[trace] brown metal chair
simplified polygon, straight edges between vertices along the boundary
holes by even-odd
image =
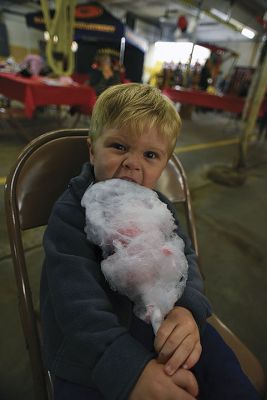
[[[46,225],[54,202],[65,189],[71,177],[79,174],[82,164],[89,158],[86,142],[88,130],[84,129],[69,130],[65,129],[45,134],[34,140],[25,147],[7,178],[5,194],[8,231],[18,291],[20,315],[27,348],[28,348],[33,377],[35,398],[39,400],[45,400],[52,399],[52,386],[48,371],[43,368],[40,346],[40,338],[38,326],[38,313],[34,309],[22,238],[22,232],[28,229]],[[183,168],[177,157],[173,156],[169,162],[159,181],[157,189],[161,191],[175,203],[183,205],[188,231],[197,254],[198,250],[196,233],[187,181]],[[263,370],[258,360],[240,341],[214,314],[210,319],[210,321],[233,349],[240,361],[243,368],[262,396],[265,389],[265,382]]]

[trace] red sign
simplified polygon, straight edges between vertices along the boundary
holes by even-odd
[[[103,14],[103,10],[101,7],[89,5],[79,5],[81,6],[77,6],[75,10],[75,17],[78,18],[95,18],[100,16]]]

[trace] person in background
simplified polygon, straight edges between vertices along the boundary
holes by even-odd
[[[98,68],[92,68],[89,74],[89,85],[95,89],[97,96],[101,94],[104,90],[113,85],[121,83],[120,76],[120,72],[113,69],[111,58],[109,55],[99,55],[96,61],[97,61]]]
[[[179,62],[176,66],[173,73],[174,77],[174,86],[183,86],[183,67],[181,62]]]
[[[199,88],[202,90],[206,91],[207,88],[209,84],[208,80],[211,79],[212,79],[212,67],[211,60],[209,59],[207,59],[202,69],[201,68],[199,83]]]

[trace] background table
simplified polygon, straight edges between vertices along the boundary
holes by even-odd
[[[243,108],[245,103],[245,98],[231,95],[214,95],[203,91],[192,89],[180,88],[182,89],[175,89],[167,88],[163,89],[163,93],[169,97],[173,102],[185,104],[189,104],[202,107],[207,107],[213,109],[219,109],[230,112],[235,113],[242,113]]]
[[[43,82],[43,77],[32,77],[28,78],[9,73],[0,73],[0,93],[9,98],[23,103],[25,107],[24,111],[27,118],[32,118],[36,107],[48,105],[76,105],[90,113],[96,100],[96,95],[94,89],[89,86],[76,84],[77,85],[56,86],[56,80],[54,85],[49,85]]]

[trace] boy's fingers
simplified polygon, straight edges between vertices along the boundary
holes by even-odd
[[[195,377],[191,371],[188,371],[181,368],[172,376],[172,381],[178,386],[184,389],[184,390],[195,398],[198,394],[199,388],[198,390],[198,385]]]
[[[198,342],[192,352],[189,356],[185,361],[183,365],[181,366],[185,369],[191,369],[198,361],[200,357],[202,351],[202,347],[200,343],[201,342]]]
[[[170,336],[175,328],[175,325],[174,325],[167,320],[165,320],[161,325],[158,330],[154,340],[154,347],[156,352],[159,353],[162,349],[169,336]]]
[[[164,353],[168,353],[169,355],[174,351],[178,344],[182,342],[186,336],[192,334],[198,336],[199,340],[199,332],[195,321],[189,311],[179,307],[175,307],[168,315],[161,325],[159,329],[155,338],[154,344],[155,350],[159,353],[164,350]],[[176,339],[176,346],[173,344]],[[167,348],[165,347],[165,343],[169,347]],[[173,335],[175,335],[175,339],[174,341]],[[169,343],[170,337],[171,339],[171,343]],[[164,345],[165,349],[162,349]]]
[[[168,360],[177,349],[178,347],[182,345],[183,341],[188,337],[190,338],[194,346],[197,340],[198,339],[193,336],[185,325],[177,325],[173,330],[161,348],[159,352],[158,359],[159,362],[164,363]]]
[[[194,327],[194,322],[189,321],[189,323],[183,323],[179,322],[173,318],[172,319],[171,315],[165,319],[158,330],[154,342],[154,346],[155,350],[159,353],[163,350],[165,343],[172,347],[176,347],[177,347],[177,343],[181,343],[184,338],[193,331]],[[168,347],[168,350],[163,352],[171,353],[175,350]],[[171,341],[172,344],[169,344],[170,337],[172,338]],[[176,346],[175,345],[175,341],[176,339]],[[175,338],[174,337],[175,334]]]
[[[193,339],[189,336],[187,336],[181,344],[175,351],[166,363],[164,367],[165,372],[169,375],[170,375],[174,374],[176,370],[182,366],[194,350],[196,343],[196,342],[191,340]]]

